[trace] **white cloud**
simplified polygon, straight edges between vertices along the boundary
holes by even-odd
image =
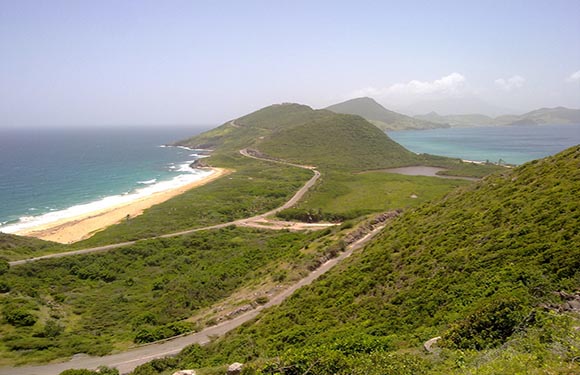
[[[515,75],[507,79],[501,78],[495,80],[494,82],[497,86],[506,91],[511,91],[515,89],[521,88],[524,84],[526,80],[522,77],[518,75]]]
[[[376,97],[397,96],[410,96],[414,97],[430,95],[447,96],[458,96],[462,94],[466,80],[462,74],[455,72],[436,80],[432,81],[426,81],[412,80],[406,83],[397,83],[387,87],[381,88],[369,87],[358,90],[351,94],[352,97],[368,96]]]
[[[567,79],[568,82],[580,82],[580,70],[578,70],[570,75]]]

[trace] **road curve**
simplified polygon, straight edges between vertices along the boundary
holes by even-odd
[[[260,228],[268,228],[260,224],[254,222],[262,220],[266,217],[275,214],[296,204],[304,195],[316,182],[320,176],[320,172],[310,166],[305,166],[271,159],[261,158],[251,155],[245,150],[240,150],[240,154],[250,158],[265,161],[288,165],[306,169],[313,171],[314,176],[285,203],[281,206],[265,213],[248,218],[236,220],[231,222],[181,231],[157,236],[141,239],[140,240],[162,238],[167,238],[185,235],[200,231],[223,228],[231,225],[248,226]],[[57,258],[75,255],[93,253],[103,252],[135,244],[138,240],[133,240],[119,243],[77,250],[52,254],[26,259],[9,262],[10,266],[16,266],[45,259]],[[270,229],[283,229],[273,227]]]
[[[263,309],[278,305],[300,288],[311,283],[344,259],[348,257],[356,250],[362,247],[384,228],[383,224],[350,245],[337,257],[326,262],[307,276],[276,295],[266,304],[229,320],[196,333],[179,337],[161,342],[146,345],[123,352],[101,357],[83,357],[74,359],[68,362],[34,366],[0,368],[0,375],[56,375],[65,370],[75,368],[95,369],[101,365],[117,368],[122,375],[130,372],[138,366],[154,359],[176,355],[185,347],[192,344],[207,344],[212,337],[221,336],[257,316]]]

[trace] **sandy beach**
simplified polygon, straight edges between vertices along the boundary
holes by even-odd
[[[231,170],[219,168],[212,168],[213,173],[204,178],[174,189],[158,192],[135,200],[130,202],[113,206],[103,209],[64,219],[15,232],[18,235],[34,237],[41,239],[67,244],[73,243],[87,238],[99,231],[109,226],[125,220],[128,216],[132,218],[142,214],[147,208],[166,201],[189,190],[203,185],[215,180],[232,172]]]

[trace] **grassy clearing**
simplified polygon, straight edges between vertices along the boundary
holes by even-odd
[[[417,176],[407,176],[381,172],[370,172],[358,174],[333,172],[323,175],[318,185],[314,187],[296,207],[280,214],[284,218],[293,212],[303,212],[322,213],[322,217],[334,217],[342,220],[354,218],[369,213],[416,207],[435,198],[439,198],[455,188],[469,184],[467,181]]]

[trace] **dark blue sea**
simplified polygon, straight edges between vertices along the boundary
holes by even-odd
[[[203,155],[201,151],[163,146],[199,133],[212,127],[165,126],[161,127],[118,127],[73,129],[69,128],[53,129],[0,129],[0,231],[12,232],[25,227],[115,204],[193,181],[202,177],[206,172],[188,168],[191,162]]]
[[[532,160],[555,154],[569,147],[580,144],[580,124],[578,125],[545,125],[481,127],[399,131],[387,132],[390,137],[410,150],[417,153],[425,153],[460,158],[465,160],[497,162],[501,160],[506,163],[519,165]]]

